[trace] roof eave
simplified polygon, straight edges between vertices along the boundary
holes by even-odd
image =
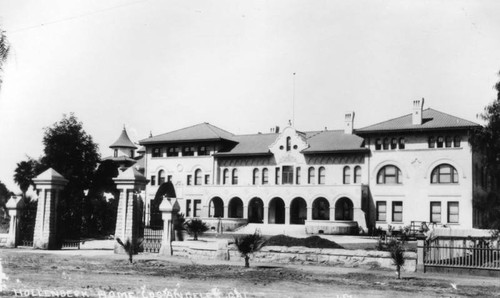
[[[303,151],[300,153],[306,154],[304,155],[313,154],[320,154],[339,153],[368,153],[370,150],[367,148],[360,148],[358,149],[352,149],[334,150],[326,150],[318,151],[320,150],[312,151]]]
[[[215,157],[236,157],[253,156],[272,156],[272,154],[271,152],[267,152],[265,153],[216,153],[212,155]]]
[[[472,126],[450,127],[446,127],[424,128],[416,128],[394,129],[385,129],[363,130],[355,130],[352,134],[361,135],[371,134],[386,133],[390,133],[411,132],[420,132],[431,131],[452,130],[468,130],[481,127],[481,125],[470,125]]]
[[[222,138],[211,138],[209,139],[200,139],[180,140],[154,140],[148,141],[148,139],[145,139],[138,142],[142,146],[152,145],[159,144],[165,144],[184,143],[188,143],[205,142],[222,141],[226,141],[234,143],[239,143],[233,140]]]

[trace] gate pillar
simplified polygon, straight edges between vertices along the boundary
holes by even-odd
[[[22,196],[12,196],[6,204],[10,218],[9,232],[7,241],[6,246],[9,247],[17,247],[19,240],[19,219],[21,215],[22,210],[24,207],[24,201]]]
[[[180,208],[177,198],[172,198],[164,197],[158,209],[162,212],[162,217],[164,226],[161,245],[159,253],[161,255],[173,255],[172,247],[171,242],[175,240],[174,224],[177,218],[178,213]]]
[[[64,188],[68,182],[63,176],[53,169],[50,168],[33,179],[37,193],[38,199],[35,226],[33,240],[33,248],[53,250],[58,248],[57,233],[57,208],[60,197],[60,193]]]
[[[140,195],[145,186],[149,181],[133,167],[131,167],[126,170],[119,173],[118,177],[113,178],[118,190],[118,206],[115,233],[115,239],[118,238],[125,244],[128,240],[133,246],[134,254],[138,253],[138,239],[141,233],[142,215],[142,199]],[[115,254],[123,253],[127,253],[123,247],[117,242],[115,242],[114,251]]]

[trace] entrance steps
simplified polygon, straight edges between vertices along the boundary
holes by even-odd
[[[282,234],[290,236],[306,236],[306,231],[304,225],[296,225],[274,224],[266,224],[250,223],[246,225],[238,228],[238,229],[232,232],[242,234],[252,234],[256,232],[256,231],[262,235],[278,235]]]

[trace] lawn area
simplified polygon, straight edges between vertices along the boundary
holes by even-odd
[[[6,287],[0,294],[5,297],[36,291],[70,291],[87,294],[92,297],[116,297],[117,293],[129,293],[126,297],[168,297],[168,291],[176,291],[190,297],[186,293],[200,293],[199,297],[389,297],[416,297],[469,296],[488,297],[500,295],[500,286],[495,278],[455,277],[438,275],[406,274],[402,280],[396,280],[394,272],[320,266],[277,266],[273,264],[260,264],[247,268],[243,268],[243,262],[231,262],[183,259],[177,257],[159,258],[153,254],[142,254],[135,257],[133,264],[128,263],[126,255],[114,255],[111,251],[74,250],[70,251],[51,251],[15,250],[1,249],[0,253],[3,272],[9,279],[2,282]],[[34,292],[34,296],[41,296]]]

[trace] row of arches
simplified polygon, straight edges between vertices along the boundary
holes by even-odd
[[[264,223],[267,216],[267,223],[274,224],[286,224],[286,209],[284,200],[279,197],[275,197],[269,201],[267,208],[267,214],[265,214],[264,202],[261,198],[257,197],[252,198],[248,203],[247,214],[245,214],[242,198],[234,197],[229,201],[227,208],[227,214],[224,214],[224,201],[219,197],[213,197],[209,203],[208,217],[247,218],[250,223]],[[308,208],[306,200],[301,197],[296,197],[290,202],[289,214],[290,224],[304,224],[306,220],[331,220],[330,211],[330,203],[325,197],[319,197],[312,202],[311,218],[308,218],[307,209]],[[353,203],[348,197],[342,197],[335,202],[335,209],[334,220],[344,221],[349,221],[353,220]]]

